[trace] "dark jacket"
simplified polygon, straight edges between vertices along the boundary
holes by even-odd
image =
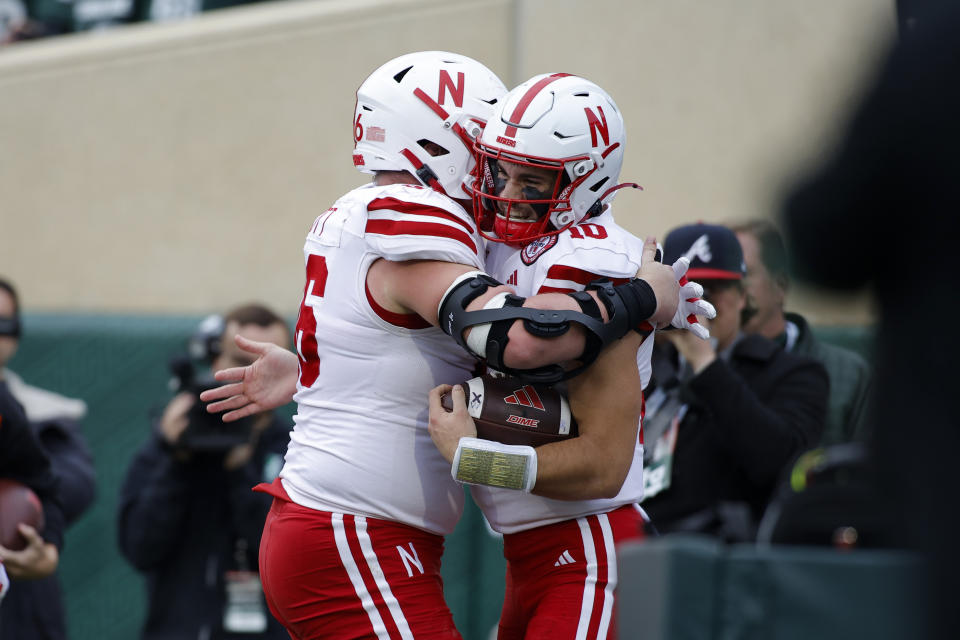
[[[817,360],[823,364],[829,376],[830,390],[828,410],[825,428],[820,444],[826,446],[853,441],[864,441],[867,436],[867,424],[868,402],[871,386],[871,370],[866,361],[854,351],[818,340],[803,317],[795,313],[787,313],[785,318],[799,328],[799,336],[791,352]]]
[[[263,525],[272,500],[270,496],[250,490],[258,483],[273,480],[280,468],[289,437],[288,423],[275,416],[272,424],[260,435],[252,459],[240,469],[225,471],[222,466],[222,455],[193,453],[187,461],[181,461],[158,435],[153,435],[137,454],[129,467],[121,493],[119,509],[119,541],[121,552],[147,579],[148,611],[142,635],[145,640],[173,639],[177,640],[243,638],[289,638],[281,626],[267,611],[268,631],[262,635],[225,633],[222,623],[225,601],[224,572],[235,569],[258,570],[258,552]],[[238,553],[238,540],[247,549]]]
[[[59,494],[59,483],[51,468],[50,460],[44,451],[36,434],[31,428],[21,406],[15,399],[4,382],[0,382],[0,477],[12,479],[29,486],[42,501],[44,512],[44,526],[42,534],[45,541],[56,545],[60,550],[63,546],[65,521]],[[26,628],[26,633],[17,623],[22,613],[21,606],[33,604],[29,599],[25,600],[16,594],[23,588],[29,589],[31,582],[17,582],[12,585],[0,609],[0,637],[5,639],[22,638],[57,638],[63,636],[29,635],[33,627]],[[47,620],[61,623],[53,626],[54,631],[63,631],[62,603],[59,599],[49,605]],[[48,627],[41,622],[37,629]]]
[[[35,434],[30,428],[22,408],[9,391],[5,383],[0,382],[0,477],[12,479],[27,485],[37,494],[43,504],[44,510],[44,528],[42,534],[44,540],[62,549],[65,520],[58,492],[58,481],[51,469],[50,460],[43,450]]]
[[[59,493],[67,525],[72,524],[91,504],[95,496],[95,474],[92,456],[76,420],[51,418],[38,422],[31,423],[31,427],[51,461],[52,470],[59,482]],[[58,573],[43,579],[17,582],[3,603],[0,618],[0,639],[28,638],[42,640],[64,640],[68,637],[63,599]]]
[[[758,522],[784,469],[800,453],[816,445],[822,432],[826,412],[828,388],[827,374],[819,362],[787,353],[774,343],[758,335],[742,337],[735,346],[728,362],[719,358],[698,374],[680,382],[673,392],[680,393],[688,408],[679,425],[670,488],[642,503],[659,531],[693,530],[716,534],[723,523],[717,521],[719,508],[731,505],[744,507],[751,528]],[[666,367],[654,362],[654,376],[659,386],[670,387],[670,382],[657,377]],[[677,358],[672,345],[663,345],[668,360]]]

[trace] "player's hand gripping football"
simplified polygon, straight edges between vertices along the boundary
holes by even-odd
[[[701,339],[706,340],[710,337],[709,330],[697,320],[697,315],[712,319],[716,316],[716,311],[712,304],[703,299],[703,287],[698,283],[687,280],[686,275],[690,262],[687,258],[681,257],[671,266],[680,287],[679,304],[671,322],[672,326],[679,329],[686,329]]]
[[[35,528],[25,523],[20,523],[18,527],[21,534],[27,541],[27,546],[21,550],[16,551],[0,546],[0,561],[5,567],[10,577],[14,579],[36,579],[45,577],[51,574],[56,570],[59,560],[59,553],[55,545],[45,542]]]
[[[429,431],[434,443],[448,463],[452,463],[461,437],[477,437],[477,432],[475,424],[467,409],[465,394],[462,386],[443,384],[432,389],[429,394]],[[449,412],[441,405],[441,397],[447,393],[451,394],[453,410]]]
[[[227,384],[202,392],[199,399],[210,403],[206,409],[212,413],[227,411],[222,418],[224,422],[231,422],[255,414],[282,406],[291,401],[295,392],[299,369],[298,359],[295,354],[272,343],[254,341],[236,334],[235,341],[240,348],[257,356],[256,360],[250,365],[219,370],[214,375],[215,379]]]

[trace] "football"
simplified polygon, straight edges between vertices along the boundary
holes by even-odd
[[[479,438],[500,442],[504,444],[537,446],[578,436],[578,431],[566,398],[557,390],[547,385],[526,383],[513,376],[499,377],[484,375],[459,384],[464,388],[468,411],[475,422]],[[441,398],[441,405],[448,411],[452,411],[452,401],[448,394]]]
[[[40,532],[44,525],[44,519],[42,503],[38,497],[30,488],[23,484],[10,479],[0,478],[0,545],[8,549],[18,551],[26,547],[27,541],[18,530],[18,524],[22,522],[30,525]]]

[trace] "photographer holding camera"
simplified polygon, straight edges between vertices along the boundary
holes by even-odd
[[[118,522],[120,551],[147,578],[148,612],[141,637],[145,640],[176,637],[221,640],[232,638],[287,638],[286,631],[267,613],[257,572],[260,535],[272,498],[250,491],[255,484],[273,481],[281,467],[289,436],[290,421],[269,411],[227,425],[205,411],[198,393],[216,384],[209,378],[198,379],[189,360],[181,359],[171,365],[179,383],[178,393],[168,402],[150,437],[131,462],[121,492]],[[190,346],[203,345],[207,361],[213,370],[249,365],[254,357],[236,346],[236,335],[289,348],[291,334],[284,319],[262,305],[250,304],[233,309],[219,322],[217,316],[206,320]]]

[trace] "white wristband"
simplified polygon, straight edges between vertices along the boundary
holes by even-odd
[[[469,437],[460,438],[452,464],[451,475],[456,481],[466,484],[482,485],[531,492],[536,482],[537,472],[537,454],[533,447],[522,445],[508,445],[492,441]]]

